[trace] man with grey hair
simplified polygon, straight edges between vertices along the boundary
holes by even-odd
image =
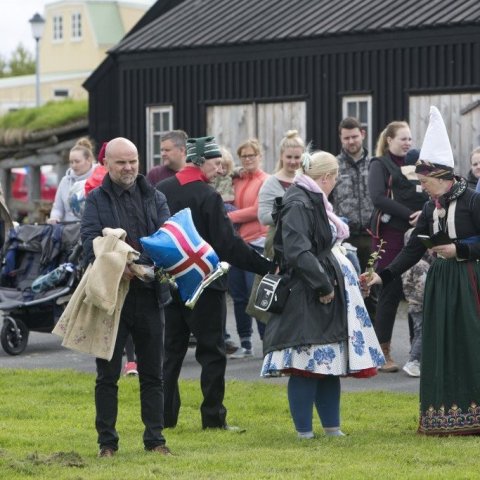
[[[181,130],[173,130],[161,135],[160,141],[162,165],[155,166],[147,173],[147,179],[152,186],[156,186],[161,181],[174,175],[184,167],[186,163],[186,142],[188,137],[185,131]]]

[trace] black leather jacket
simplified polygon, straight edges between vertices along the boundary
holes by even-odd
[[[113,197],[112,181],[107,173],[104,178],[102,185],[90,192],[86,199],[85,210],[81,220],[81,236],[83,247],[85,265],[94,261],[93,243],[94,238],[101,235],[104,227],[117,228],[122,228],[119,215]],[[153,233],[168,219],[170,215],[165,196],[153,188],[142,175],[138,175],[136,182],[142,193],[143,206],[149,234]],[[131,287],[146,288],[155,288],[160,303],[165,304],[170,301],[170,293],[167,285],[154,282],[150,284],[135,278],[131,282]],[[143,251],[137,263],[153,265],[152,259]]]

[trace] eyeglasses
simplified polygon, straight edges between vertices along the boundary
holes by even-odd
[[[242,155],[239,157],[243,160],[249,159],[253,159],[253,158],[257,157],[257,154],[249,154],[247,155]]]

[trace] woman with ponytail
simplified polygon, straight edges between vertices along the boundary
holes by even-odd
[[[48,223],[53,224],[60,222],[80,221],[79,213],[72,208],[71,195],[72,197],[72,187],[78,182],[82,182],[82,187],[84,187],[85,181],[89,178],[93,171],[94,154],[93,153],[93,146],[91,142],[88,138],[84,137],[79,139],[70,151],[69,156],[69,161],[70,167],[63,178],[62,178],[58,187]]]
[[[376,215],[375,226],[372,230],[372,251],[377,251],[380,239],[384,241],[383,252],[376,267],[379,272],[386,268],[404,246],[404,234],[410,228],[415,226],[424,203],[428,200],[428,196],[424,193],[418,180],[407,178],[409,169],[414,171],[414,167],[406,164],[406,156],[411,148],[412,142],[411,133],[408,123],[401,121],[394,121],[387,125],[379,137],[376,150],[376,156],[371,160],[369,172],[368,187]],[[382,288],[379,294],[375,322],[375,330],[387,361],[380,371],[391,373],[399,371],[399,367],[390,355],[393,328],[398,307],[403,295],[401,278],[397,278],[394,282]]]

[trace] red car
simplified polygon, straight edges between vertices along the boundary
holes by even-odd
[[[12,169],[11,178],[12,184],[11,189],[11,193],[14,199],[23,202],[28,202],[27,170],[23,168]],[[54,202],[58,184],[58,176],[54,171],[50,170],[48,171],[42,171],[41,176],[41,200]]]

